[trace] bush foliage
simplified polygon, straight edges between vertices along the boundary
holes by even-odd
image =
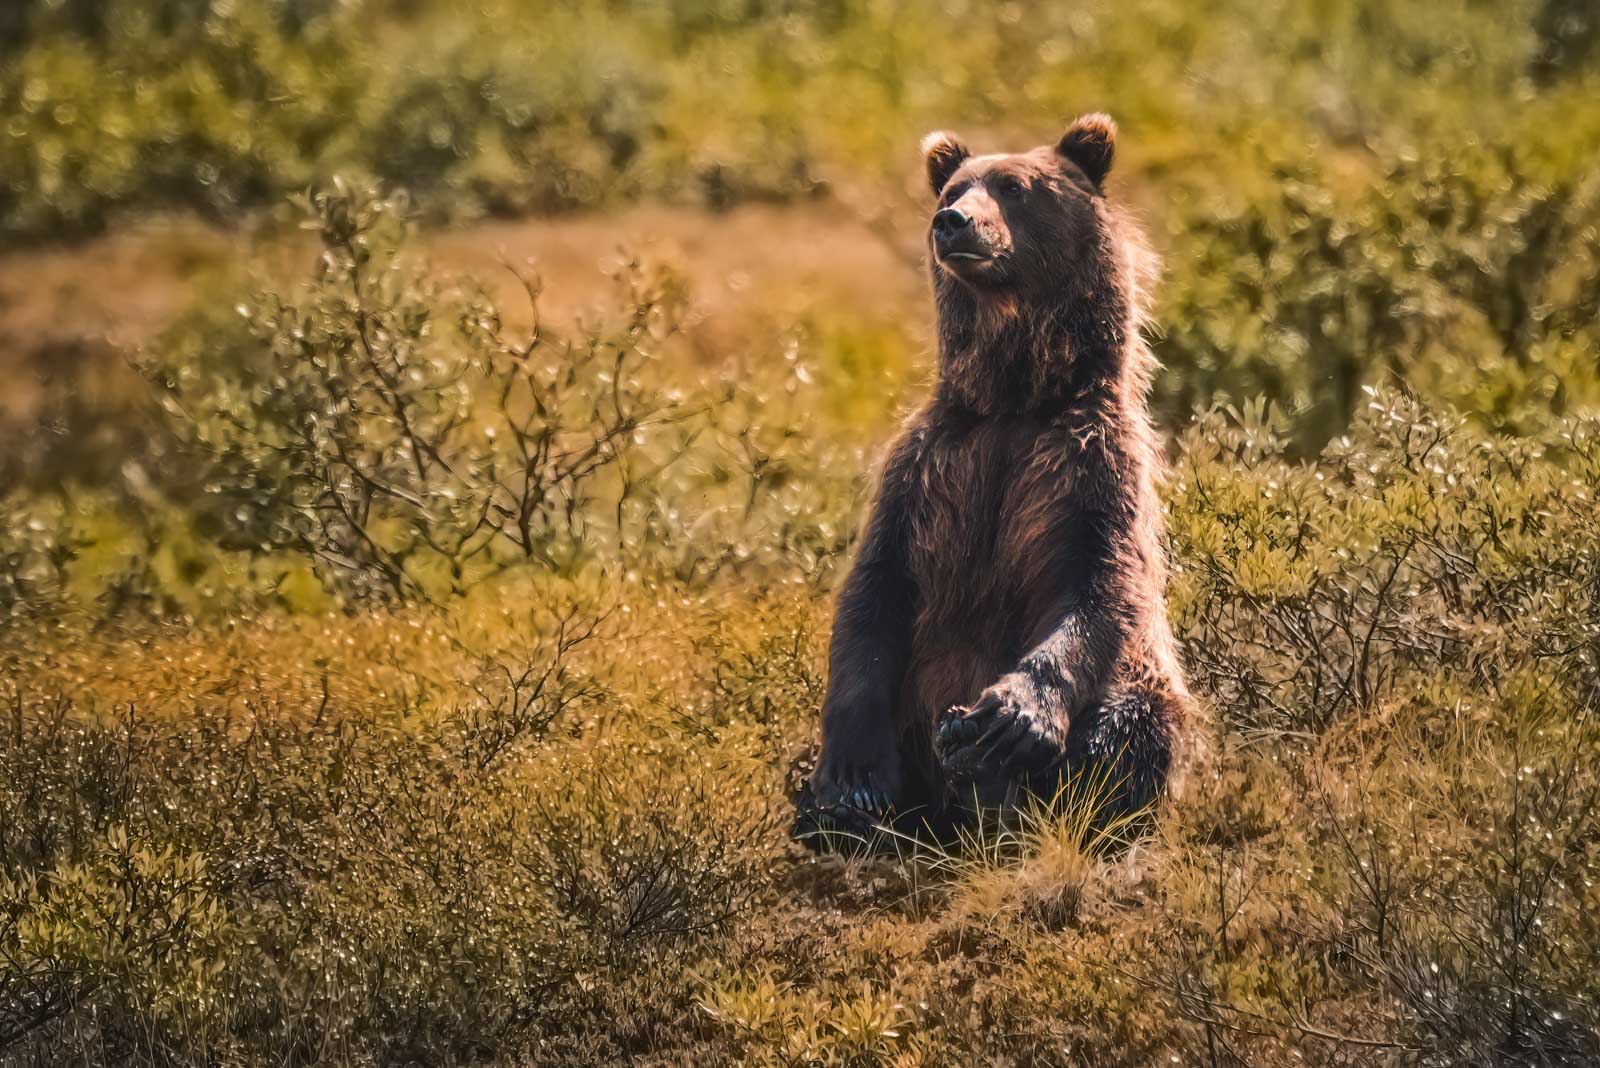
[[[1228,184],[1259,175],[1249,160],[1253,149],[1319,147],[1325,173],[1340,175],[1358,149],[1499,143],[1542,156],[1540,178],[1559,179],[1592,155],[1600,137],[1592,90],[1594,19],[1571,0],[1516,0],[1490,8],[1468,1],[1218,3],[1202,13],[1176,0],[1052,7],[950,1],[937,7],[870,0],[603,3],[434,0],[118,0],[19,0],[0,16],[0,111],[9,133],[0,150],[0,227],[34,236],[99,226],[128,207],[190,205],[225,214],[272,202],[337,169],[408,184],[439,215],[574,208],[647,194],[727,204],[744,198],[805,195],[865,173],[911,173],[910,145],[930,125],[959,124],[990,129],[1054,124],[1092,104],[1107,104],[1141,133],[1147,165]]]

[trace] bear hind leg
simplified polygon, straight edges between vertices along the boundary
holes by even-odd
[[[1082,716],[1069,732],[1064,759],[1045,781],[1037,784],[1034,793],[1057,798],[1065,804],[1089,806],[1092,828],[1111,832],[1121,837],[1141,825],[1165,790],[1172,763],[1172,717],[1167,699],[1160,693],[1134,691],[1114,694]]]

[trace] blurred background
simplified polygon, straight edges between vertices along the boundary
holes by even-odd
[[[650,242],[689,274],[714,347],[748,343],[763,318],[843,334],[841,359],[895,373],[926,368],[927,310],[918,263],[925,202],[915,144],[924,131],[947,126],[994,150],[1043,143],[1081,110],[1109,109],[1124,127],[1113,192],[1144,217],[1166,259],[1156,406],[1169,427],[1216,401],[1267,400],[1291,415],[1311,449],[1341,429],[1361,386],[1390,373],[1505,430],[1597,400],[1593,339],[1600,96],[1600,16],[1588,0],[1330,0],[1041,4],[872,0],[644,0],[638,3],[483,0],[11,0],[0,17],[0,354],[7,380],[0,427],[0,487],[109,477],[103,458],[131,447],[122,354],[161,335],[199,296],[261,262],[294,263],[290,196],[336,176],[406,192],[429,253],[498,287],[498,259],[541,258],[550,302],[579,308],[616,245]]]

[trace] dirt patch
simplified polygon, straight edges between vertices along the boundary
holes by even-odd
[[[669,264],[684,274],[692,297],[690,324],[704,349],[722,352],[746,339],[757,324],[790,321],[820,307],[871,317],[893,313],[922,299],[925,282],[903,249],[904,241],[886,240],[877,229],[825,202],[787,206],[753,205],[722,213],[644,205],[609,215],[488,222],[427,235],[420,244],[442,272],[470,275],[482,281],[513,323],[527,319],[527,304],[508,265],[536,271],[543,281],[542,312],[553,323],[569,323],[613,301],[607,277],[630,253]],[[264,242],[185,220],[154,221],[76,246],[0,255],[0,370],[10,381],[0,395],[0,418],[20,419],[37,408],[47,382],[58,377],[54,352],[89,353],[72,368],[73,375],[126,375],[120,356],[155,337],[203,288],[252,261],[293,270],[303,265],[295,238]]]
[[[544,281],[543,310],[558,320],[569,320],[609,302],[603,278],[630,253],[668,263],[685,273],[699,318],[711,320],[744,318],[756,307],[766,314],[791,317],[827,302],[861,310],[918,297],[924,288],[920,272],[868,225],[825,203],[788,206],[753,205],[722,213],[645,206],[606,216],[490,223],[435,235],[426,245],[439,266],[485,280],[511,309],[517,288],[505,265],[532,262]]]

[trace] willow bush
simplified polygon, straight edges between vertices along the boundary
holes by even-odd
[[[1458,674],[1490,692],[1515,665],[1537,663],[1550,681],[1580,692],[1595,683],[1592,640],[1600,578],[1593,496],[1600,481],[1600,442],[1593,417],[1559,424],[1537,438],[1485,437],[1401,394],[1370,391],[1357,425],[1310,462],[1290,462],[1283,422],[1264,417],[1260,408],[1230,419],[1218,412],[1187,434],[1172,486],[1172,534],[1182,570],[1173,593],[1192,677],[1200,680],[1235,730],[1314,734],[1380,703],[1399,680],[1417,672]]]
[[[265,0],[121,0],[117,3],[25,0],[0,16],[0,229],[30,239],[93,230],[140,208],[194,208],[223,218],[268,205],[337,170],[411,185],[433,217],[572,209],[655,195],[723,207],[745,199],[794,198],[845,185],[880,199],[914,168],[908,145],[930,125],[1033,131],[1093,106],[1106,106],[1142,135],[1140,169],[1253,184],[1253,148],[1316,145],[1334,174],[1366,147],[1398,142],[1427,155],[1485,138],[1542,152],[1555,139],[1572,147],[1550,178],[1566,175],[1596,147],[1589,18],[1564,0],[1522,0],[1489,8],[1463,0],[1369,4],[1226,3],[1201,13],[1175,0],[1088,4],[1079,10],[950,2],[937,7],[852,0],[806,3],[466,3],[455,0]]]
[[[1419,160],[1398,152],[1379,158],[1380,173],[1361,196],[1344,195],[1307,157],[1263,162],[1273,176],[1273,193],[1243,202],[1226,191],[1198,194],[1207,210],[1185,212],[1171,222],[1179,251],[1160,313],[1165,330],[1157,348],[1168,368],[1156,400],[1173,417],[1222,402],[1268,401],[1292,418],[1300,445],[1314,451],[1344,429],[1362,401],[1362,389],[1396,378],[1501,430],[1528,431],[1600,401],[1600,383],[1591,370],[1600,300],[1600,170],[1587,170],[1553,185],[1534,178],[1511,151],[1481,149]]]
[[[115,615],[125,605],[190,615],[273,601],[306,607],[329,595],[342,601],[448,599],[510,568],[563,574],[660,575],[699,586],[728,575],[826,577],[848,546],[852,492],[871,466],[855,436],[836,443],[804,433],[804,414],[822,404],[822,389],[794,344],[697,371],[681,345],[682,283],[667,269],[629,260],[613,276],[614,310],[593,326],[555,330],[538,318],[538,278],[523,277],[527,303],[511,325],[471,281],[438,277],[409,249],[406,205],[363,188],[336,185],[305,202],[321,250],[303,289],[204,303],[140,359],[160,416],[109,487],[22,487],[2,498],[0,545],[6,563],[0,605],[13,613],[53,600]]]
[[[534,324],[526,340],[510,338],[493,308],[481,303],[456,303],[394,259],[399,221],[392,204],[340,190],[312,198],[323,251],[305,297],[290,303],[271,295],[238,309],[247,333],[237,338],[203,335],[199,352],[179,352],[152,369],[194,449],[208,458],[207,478],[224,544],[302,550],[339,586],[402,598],[419,595],[429,563],[446,570],[456,589],[470,574],[511,558],[567,569],[598,535],[587,528],[601,513],[591,501],[610,477],[614,515],[628,508],[629,472],[640,465],[667,466],[675,445],[646,450],[655,434],[687,419],[693,410],[641,377],[656,345],[672,330],[669,283],[635,278],[631,304],[613,334],[561,341]]]

